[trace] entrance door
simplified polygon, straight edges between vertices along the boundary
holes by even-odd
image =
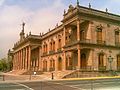
[[[47,71],[47,61],[43,61],[43,71]]]
[[[83,54],[81,54],[81,69],[86,69],[87,67],[87,63],[86,56],[83,52]]]
[[[58,70],[61,71],[62,69],[62,58],[60,56],[58,59]]]
[[[120,70],[120,55],[117,55],[117,69]]]

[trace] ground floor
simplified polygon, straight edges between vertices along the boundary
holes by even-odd
[[[52,71],[57,70],[55,71],[68,70],[99,70],[97,71],[102,70],[120,70],[120,55],[117,51],[113,51],[113,53],[112,53],[108,50],[109,51],[104,50],[100,50],[94,49],[84,48],[84,49],[68,51],[65,52],[57,55],[47,56],[48,57],[43,57],[41,63],[42,61],[42,67],[43,71]],[[65,57],[64,55],[65,53]]]
[[[16,53],[15,53],[13,61],[13,70],[23,70],[42,71],[46,72],[55,71],[75,70],[98,70],[96,71],[103,70],[120,70],[120,54],[119,50],[111,49],[111,50],[107,48],[90,48],[86,47],[82,48],[77,48],[67,49],[58,53],[55,53],[43,55],[41,52],[41,49],[38,47],[31,49],[31,48],[27,46],[27,47],[23,49]]]

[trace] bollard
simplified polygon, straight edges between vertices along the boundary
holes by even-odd
[[[5,75],[3,75],[3,81],[5,81]]]
[[[52,72],[52,81],[54,78],[54,76]]]

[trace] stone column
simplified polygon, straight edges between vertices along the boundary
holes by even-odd
[[[95,66],[94,63],[95,62],[94,58],[95,60],[94,55],[94,49],[92,49],[92,67],[91,67],[93,71]]]
[[[42,70],[42,66],[41,68],[42,65],[41,56],[41,47],[39,47],[39,59],[38,64],[39,70]]]
[[[15,53],[15,70],[17,70],[17,62],[16,64],[17,60],[17,53]]]
[[[18,51],[18,70],[20,70],[20,51]]]
[[[28,70],[32,69],[31,68],[31,46],[28,46]]]
[[[19,70],[21,70],[21,50],[19,50]]]
[[[21,69],[23,69],[23,48],[21,51]]]
[[[80,69],[81,65],[81,57],[80,48],[78,48],[78,69]]]
[[[16,70],[18,70],[18,52],[16,52]]]
[[[55,62],[55,71],[58,71],[58,59],[56,59]]]
[[[25,49],[25,70],[27,70],[27,59],[28,61],[27,54],[27,46]]]
[[[77,19],[77,39],[79,42],[80,38],[80,21],[81,20]]]
[[[20,50],[20,55],[21,59],[20,57],[21,62],[20,60],[21,71],[22,69],[22,50]]]
[[[17,53],[16,51],[16,61],[15,66],[16,64],[16,71],[17,69],[17,62],[18,58]]]
[[[23,69],[25,69],[25,48],[23,48]]]
[[[63,41],[65,47],[66,37],[66,30],[64,25],[63,35],[65,36],[63,36],[64,40]]]
[[[62,66],[63,64],[63,70],[66,70],[66,52],[64,50],[63,55],[64,53],[64,57],[62,61],[63,62]]]
[[[47,60],[47,70],[49,73],[50,67],[50,60]]]

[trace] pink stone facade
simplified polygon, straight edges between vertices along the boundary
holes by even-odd
[[[96,71],[103,70],[109,70],[110,68],[109,56],[110,56],[114,59],[111,63],[112,67],[112,70],[120,70],[120,20],[120,16],[116,15],[106,12],[95,10],[91,8],[83,7],[78,5],[74,7],[70,4],[68,11],[64,13],[62,23],[61,25],[57,26],[52,30],[44,34],[36,35],[32,35],[31,33],[25,37],[24,32],[24,27],[20,35],[20,40],[14,45],[13,50],[14,54],[13,55],[13,70],[25,70],[30,71],[28,70],[38,71],[42,71],[46,72],[55,71],[76,70],[83,70],[81,69],[88,70],[98,70]]]

